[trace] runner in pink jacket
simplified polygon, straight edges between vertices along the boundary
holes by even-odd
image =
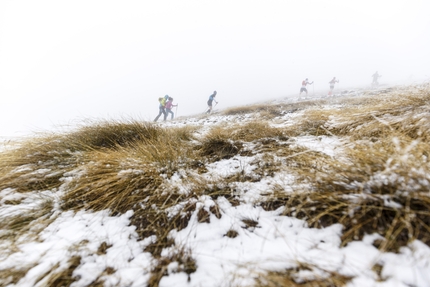
[[[166,112],[165,115],[165,119],[167,118],[168,114],[171,114],[171,119],[175,118],[174,117],[174,113],[172,111],[172,107],[176,107],[178,105],[173,105],[173,98],[169,97],[168,100],[165,105]]]

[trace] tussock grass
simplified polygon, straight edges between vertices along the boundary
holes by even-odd
[[[195,148],[199,151],[200,156],[211,159],[214,161],[217,161],[223,159],[227,159],[232,157],[239,153],[242,147],[242,143],[234,141],[230,139],[230,135],[227,130],[220,127],[217,127],[210,130],[203,139],[200,140],[201,144]]]
[[[85,176],[74,180],[70,184],[70,190],[63,198],[64,203],[62,209],[90,209],[96,211],[110,209],[114,214],[121,213],[131,210],[135,203],[140,199],[144,199],[147,194],[157,189],[160,185],[162,180],[158,171],[154,168],[143,163],[135,164],[134,169],[129,165],[129,170],[123,171],[122,159],[116,158],[109,153],[101,153],[103,154],[93,155],[93,158],[97,157],[97,162],[88,164],[86,168]]]
[[[91,123],[81,127],[74,132],[65,135],[62,142],[67,144],[71,150],[86,150],[113,149],[130,145],[136,142],[147,140],[157,139],[163,132],[161,128],[148,122],[140,122],[132,120],[124,122],[118,121],[106,121]]]
[[[95,123],[90,126],[84,126],[74,132],[63,134],[52,134],[42,135],[20,143],[19,147],[0,153],[0,190],[7,188],[15,188],[20,192],[58,188],[63,183],[59,180],[66,173],[75,168],[84,161],[83,152],[105,149],[117,149],[120,147],[130,145],[139,141],[154,139],[158,139],[163,132],[160,128],[148,123],[140,123],[135,121],[131,121],[127,123],[117,122],[107,122]]]
[[[161,251],[166,248],[174,246],[174,242],[168,238],[169,232],[174,229],[180,230],[186,227],[191,216],[195,209],[195,204],[190,203],[183,207],[180,213],[173,215],[168,211],[180,203],[189,200],[190,196],[179,193],[177,189],[171,188],[163,183],[165,176],[170,177],[177,168],[190,166],[195,161],[194,150],[190,148],[188,140],[192,139],[191,129],[173,129],[161,131],[156,138],[146,139],[135,142],[125,147],[87,152],[87,164],[81,166],[82,176],[76,178],[69,183],[69,191],[63,198],[62,208],[77,210],[82,209],[95,211],[109,209],[112,214],[122,214],[130,210],[135,211],[130,222],[137,227],[136,231],[142,239],[155,235],[153,243],[146,248],[159,262],[156,266],[161,266],[165,260],[161,256]],[[150,280],[156,285],[160,270],[155,268]]]
[[[175,227],[175,220],[170,218],[161,211],[185,199],[184,195],[178,194],[176,190],[167,190],[163,183],[163,175],[170,176],[179,165],[186,167],[192,159],[192,148],[190,154],[191,158],[187,156],[187,152],[181,152],[188,144],[173,136],[175,132],[169,131],[152,140],[146,140],[118,150],[111,150],[95,151],[87,154],[89,163],[80,167],[83,171],[83,176],[76,178],[69,183],[69,191],[63,198],[63,208],[76,210],[83,209],[98,211],[108,209],[114,214],[122,214],[130,210],[134,210],[133,222],[137,225],[139,233],[144,237],[156,234],[159,227],[165,225],[161,230],[168,232]],[[184,134],[179,135],[184,138]]]
[[[147,249],[158,259],[162,249],[171,245],[167,236],[172,229],[180,229],[185,227],[195,207],[191,204],[175,216],[169,215],[168,209],[187,199],[187,197],[163,184],[165,176],[169,177],[179,168],[185,168],[195,161],[195,150],[189,147],[194,128],[181,128],[163,129],[148,123],[103,123],[88,127],[84,127],[70,134],[45,136],[22,143],[21,147],[1,153],[1,165],[6,168],[1,171],[0,188],[9,188],[21,192],[35,191],[45,189],[57,189],[64,184],[64,178],[73,173],[73,179],[68,181],[64,188],[66,192],[62,194],[60,207],[64,210],[89,210],[98,211],[108,209],[114,215],[133,210],[134,214],[131,220],[141,238],[155,235],[155,242]],[[50,209],[33,210],[27,214],[20,214],[3,223],[0,228],[11,231],[7,235],[3,233],[3,237],[13,241],[13,236],[27,232],[34,221],[49,217]],[[51,286],[69,286],[74,280],[67,272],[77,267],[72,263],[68,271],[43,275],[41,279],[46,280],[50,277]]]
[[[326,131],[328,130],[325,127],[328,120],[328,112],[320,109],[310,109],[306,110],[302,116],[296,120],[294,125],[286,127],[283,132],[288,136],[312,135],[316,136],[327,135],[332,135]]]
[[[266,122],[249,122],[242,125],[235,125],[224,128],[225,127],[216,127],[212,129],[200,140],[201,144],[196,148],[199,149],[201,157],[208,157],[215,161],[222,159],[227,159],[239,154],[254,154],[250,151],[243,151],[243,142],[251,142],[259,140],[261,145],[273,144],[278,140],[284,140],[288,139],[281,129],[272,127]]]
[[[284,133],[282,129],[271,127],[268,122],[260,122],[252,121],[240,126],[232,126],[227,129],[226,133],[229,134],[232,139],[250,142],[256,140],[266,138],[279,138],[284,139]]]
[[[413,141],[406,138],[389,138],[371,145],[363,144],[357,144],[346,152],[352,161],[348,164],[340,162],[325,172],[308,174],[308,180],[314,187],[314,191],[294,193],[285,198],[286,214],[290,216],[306,219],[312,227],[322,227],[337,223],[341,223],[344,227],[342,239],[344,245],[351,241],[360,239],[366,234],[378,233],[386,239],[377,246],[382,250],[396,251],[416,238],[430,246],[430,199],[429,195],[430,185],[430,163],[428,157],[428,151],[430,147],[427,143]]]

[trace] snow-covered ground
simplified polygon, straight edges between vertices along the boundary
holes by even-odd
[[[240,205],[234,206],[222,196],[215,200],[207,196],[200,196],[196,201],[196,210],[202,209],[209,210],[216,203],[220,209],[221,217],[210,214],[210,223],[198,221],[197,212],[193,213],[187,227],[179,231],[171,231],[170,236],[178,246],[191,251],[197,266],[196,272],[187,275],[175,261],[168,266],[158,286],[252,286],[257,278],[266,271],[283,271],[303,263],[313,267],[302,270],[295,275],[297,283],[314,278],[325,278],[334,273],[353,278],[346,286],[430,286],[430,247],[417,240],[401,249],[399,253],[381,252],[372,243],[382,236],[375,234],[367,234],[362,241],[354,241],[341,248],[342,225],[336,224],[323,229],[310,228],[305,221],[283,215],[283,207],[273,211],[267,211],[254,203],[275,184],[289,186],[294,183],[293,176],[282,170],[273,175],[264,177],[258,182],[237,183],[235,194],[242,201]],[[68,260],[79,255],[81,264],[72,273],[77,279],[71,286],[89,286],[97,280],[104,281],[104,286],[146,286],[154,259],[145,249],[152,241],[152,237],[140,241],[134,227],[130,225],[132,210],[120,216],[110,216],[108,211],[93,212],[89,211],[62,212],[59,207],[59,196],[66,191],[68,182],[76,175],[71,172],[58,191],[17,193],[12,189],[0,190],[0,218],[5,221],[12,216],[30,211],[49,201],[53,203],[55,212],[50,217],[51,222],[48,227],[38,233],[36,223],[33,232],[9,242],[7,238],[8,230],[0,230],[0,270],[26,270],[25,276],[16,282],[5,276],[0,278],[0,286],[44,286],[48,284],[43,276],[53,270],[60,271],[66,268]],[[215,181],[241,170],[246,174],[252,175],[253,167],[250,162],[259,160],[258,155],[246,157],[236,155],[207,165],[208,172],[204,176]],[[341,156],[343,142],[334,137],[316,136],[307,136],[294,138],[294,144],[324,153],[331,157]],[[203,128],[238,121],[246,121],[248,116],[230,116],[215,114],[209,117],[192,117],[160,124],[167,126],[196,125]],[[292,125],[295,115],[287,114],[276,122],[273,126]],[[178,172],[169,179],[169,184],[182,188],[187,188]],[[372,268],[376,265],[384,266],[379,277]],[[245,225],[244,218],[259,222],[256,226]],[[103,242],[109,245],[105,252],[97,252]],[[5,201],[20,200],[18,205],[5,205]],[[230,229],[237,232],[235,237],[224,236]],[[278,102],[295,102],[299,99],[282,99]],[[173,251],[166,247],[162,255]],[[359,96],[359,91],[354,91],[353,96]],[[109,267],[115,272],[105,272]]]

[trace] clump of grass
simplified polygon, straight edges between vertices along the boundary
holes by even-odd
[[[0,239],[11,242],[7,250],[0,249],[5,254],[6,254],[15,248],[12,242],[16,242],[18,238],[24,235],[28,238],[36,238],[39,232],[43,230],[47,226],[55,219],[52,218],[53,212],[53,207],[54,203],[51,198],[46,197],[38,206],[26,209],[10,214],[5,215],[3,219],[0,222],[0,230],[5,231],[0,234]]]
[[[46,280],[44,286],[51,287],[63,286],[68,287],[72,285],[78,278],[73,276],[73,273],[76,268],[81,264],[81,257],[79,256],[74,256],[69,259],[68,264],[68,268],[65,269],[59,272],[52,272],[48,275],[48,274],[39,279],[41,279]],[[55,271],[56,268],[53,268],[53,271]],[[44,277],[48,276],[48,278]]]
[[[276,190],[271,194],[270,194],[268,198],[261,202],[260,205],[264,210],[269,211],[273,211],[285,206],[288,201],[291,195],[286,193],[282,190]]]
[[[107,254],[107,249],[108,249],[113,246],[112,245],[105,243],[107,242],[102,242],[99,247],[97,251],[97,254],[100,255]]]
[[[228,136],[234,140],[238,140],[250,142],[255,140],[259,140],[265,138],[278,138],[284,136],[283,130],[279,128],[271,127],[268,122],[257,122],[253,121],[239,126],[231,126],[225,130]]]
[[[186,216],[179,215],[172,218],[168,216],[167,209],[186,198],[173,190],[166,191],[162,183],[165,175],[169,176],[182,165],[187,166],[193,159],[194,150],[188,147],[194,129],[187,128],[163,129],[144,123],[131,122],[126,124],[120,123],[106,123],[84,128],[69,134],[45,137],[23,143],[22,147],[0,154],[16,171],[12,173],[2,170],[2,187],[14,188],[19,192],[41,189],[54,189],[65,183],[63,179],[69,171],[73,170],[74,178],[67,183],[60,207],[65,210],[78,210],[82,209],[96,211],[108,209],[114,214],[122,214],[130,210],[135,211],[132,221],[138,228],[137,233],[144,238],[155,234],[162,243],[169,231],[187,224]],[[13,220],[7,221],[8,226],[1,226],[5,229],[25,231],[28,225],[35,220],[34,216],[41,217],[37,212],[33,212],[31,217],[20,216]]]
[[[232,206],[236,206],[240,205],[240,198],[234,194],[234,191],[229,187],[228,183],[221,184],[207,183],[206,186],[201,186],[196,188],[197,190],[201,190],[203,194],[205,194],[209,196],[215,201],[220,197],[224,197],[225,198],[229,201]]]
[[[31,207],[25,208],[22,207],[11,212],[10,213],[2,212],[2,218],[0,221],[0,240],[2,244],[0,244],[0,253],[3,258],[10,256],[16,252],[20,252],[20,244],[31,241],[37,241],[39,238],[39,234],[51,223],[55,220],[54,212],[53,208],[54,204],[53,200],[47,196],[40,198],[33,196],[34,202],[32,202]],[[17,267],[0,270],[0,286],[8,286],[11,284],[17,284],[21,278],[25,277],[28,271],[36,265],[31,264]],[[30,201],[31,198],[27,198],[26,201]]]
[[[175,169],[182,165],[186,167],[196,160],[193,156],[194,152],[187,141],[191,137],[182,128],[178,134],[176,129],[162,131],[156,139],[145,139],[122,148],[98,150],[86,153],[88,163],[80,167],[82,171],[81,176],[73,179],[68,185],[68,191],[63,198],[62,208],[76,210],[83,209],[95,211],[109,209],[113,215],[124,213],[132,209],[134,213],[130,219],[132,225],[136,226],[136,231],[141,239],[153,236],[153,243],[147,246],[145,251],[150,252],[155,259],[162,262],[161,253],[164,248],[175,248],[174,243],[169,237],[170,230],[180,230],[186,227],[190,218],[196,207],[195,203],[190,202],[181,208],[180,212],[172,213],[171,209],[180,203],[189,201],[194,195],[187,195],[178,192],[177,188],[172,188],[164,182],[164,178],[170,176]],[[157,283],[156,277],[159,271],[153,269],[152,281]],[[103,252],[109,246],[101,247],[99,252]]]
[[[269,104],[257,104],[253,105],[245,106],[229,108],[223,112],[225,115],[240,115],[254,113],[259,112],[257,113],[262,113],[266,115],[271,115],[272,117],[282,115],[282,106],[278,106]]]
[[[184,225],[182,214],[173,217],[169,216],[167,209],[187,199],[186,195],[180,194],[174,189],[167,189],[163,184],[163,179],[158,169],[144,162],[136,161],[129,162],[126,166],[121,156],[117,157],[109,153],[100,155],[96,163],[87,166],[85,176],[76,179],[70,183],[70,190],[63,198],[62,208],[76,210],[83,209],[96,211],[108,209],[114,214],[123,214],[129,210],[133,210],[134,214],[131,219],[132,224],[138,227],[136,231],[142,239],[153,235],[157,235],[157,242],[164,246],[163,241],[171,230]],[[183,212],[191,211],[193,207],[185,207]]]
[[[97,279],[90,283],[90,286],[93,287],[103,287],[105,286],[105,282],[102,278],[106,275],[110,275],[116,272],[116,270],[112,267],[106,267],[104,271],[99,275]]]
[[[111,121],[93,122],[81,127],[76,131],[65,135],[62,142],[68,142],[69,148],[72,150],[95,150],[107,148],[108,149],[114,149],[120,147],[124,147],[137,142],[148,140],[157,139],[163,132],[161,128],[151,123],[145,122],[131,121]]]
[[[383,138],[393,133],[402,133],[414,139],[429,140],[430,122],[428,115],[428,110],[430,106],[430,92],[426,88],[415,93],[411,93],[409,89],[408,93],[400,91],[382,95],[378,98],[372,97],[359,97],[360,105],[354,106],[349,103],[354,99],[349,99],[345,100],[346,107],[341,110],[336,112],[331,112],[336,119],[336,124],[328,125],[327,127],[331,133],[341,136],[350,136],[352,140],[356,140],[366,138]]]
[[[223,236],[226,236],[230,238],[236,238],[239,234],[238,232],[232,229],[228,230],[226,234]]]
[[[20,267],[10,269],[6,269],[0,270],[0,285],[3,286],[10,286],[11,284],[16,285],[19,281],[19,280],[25,276],[30,269],[34,267],[35,266],[29,266],[23,267],[25,266],[18,266]]]
[[[303,101],[295,103],[286,104],[282,103],[265,103],[243,106],[230,108],[222,112],[226,115],[242,115],[254,113],[258,113],[260,118],[268,119],[268,120],[287,114],[294,113],[301,110],[311,107],[315,105],[320,105],[322,101],[316,100],[310,101]]]
[[[319,136],[324,135],[331,136],[332,134],[328,132],[325,126],[329,118],[329,111],[323,110],[319,107],[312,109],[310,108],[305,111],[301,117],[296,119],[294,126],[289,126],[284,128],[284,133],[288,136],[295,136],[310,135]]]
[[[321,173],[308,175],[308,180],[314,186],[314,191],[293,193],[286,200],[286,215],[306,219],[312,227],[322,227],[337,223],[341,223],[344,227],[342,238],[344,245],[353,240],[359,240],[366,234],[378,233],[386,239],[378,246],[382,250],[396,251],[402,246],[408,244],[411,240],[418,239],[430,246],[430,213],[429,184],[430,164],[427,152],[430,147],[427,143],[413,141],[407,138],[400,140],[393,138],[378,142],[370,146],[365,144],[361,145],[357,144],[347,152],[351,160],[351,164],[339,163],[333,166],[332,170]]]
[[[190,281],[190,274],[194,273],[197,269],[197,265],[195,260],[192,256],[191,251],[186,249],[182,247],[183,248],[177,248],[171,249],[169,255],[159,258],[155,267],[151,270],[151,274],[150,278],[148,282],[148,286],[152,286],[157,287],[162,277],[168,275],[169,272],[176,273],[185,272],[188,276],[188,281]],[[177,265],[169,270],[167,269],[173,264]]]
[[[201,145],[198,147],[200,151],[200,156],[209,157],[216,161],[217,160],[230,158],[240,153],[243,149],[243,142],[250,142],[258,140],[262,141],[263,143],[268,142],[272,143],[276,141],[275,138],[279,140],[281,138],[285,140],[286,138],[282,130],[278,128],[271,127],[267,122],[249,122],[243,125],[235,125],[227,128],[217,127],[212,129],[201,141]]]
[[[74,179],[70,184],[70,190],[63,198],[62,209],[90,209],[96,211],[107,209],[111,210],[113,214],[124,213],[129,210],[132,210],[134,205],[159,187],[162,181],[158,171],[154,168],[141,162],[137,162],[133,165],[129,164],[127,170],[124,170],[125,166],[121,164],[122,159],[118,158],[110,153],[99,153],[92,156],[96,161],[87,165],[85,175]]]
[[[63,183],[61,180],[64,174],[70,170],[71,166],[65,167],[60,167],[57,169],[54,167],[47,168],[43,164],[39,165],[26,166],[27,169],[11,171],[11,172],[3,174],[0,178],[0,190],[8,188],[12,188],[19,192],[41,191],[46,190],[58,189]]]
[[[142,123],[134,121],[128,122],[107,122],[95,123],[90,126],[84,126],[73,132],[62,134],[49,134],[38,136],[20,143],[16,148],[0,153],[0,190],[7,188],[15,188],[19,192],[26,192],[36,190],[52,189],[57,188],[63,183],[60,180],[64,175],[85,161],[84,152],[106,149],[116,149],[134,144],[133,143],[157,139],[164,133],[162,129],[149,123]],[[187,133],[184,132],[179,135],[185,138]]]
[[[200,223],[210,223],[210,213],[203,208],[200,208],[198,212],[197,213],[197,221]]]
[[[201,141],[201,145],[196,148],[199,150],[200,156],[209,158],[215,161],[223,159],[227,159],[232,157],[239,153],[243,145],[239,142],[235,142],[230,139],[228,133],[221,128],[213,128]]]
[[[209,209],[210,212],[214,215],[216,215],[214,216],[219,219],[223,216],[222,215],[219,208],[218,204],[215,203],[215,205],[212,205]]]
[[[345,286],[349,283],[352,278],[335,272],[326,272],[327,276],[322,277],[314,276],[317,278],[307,279],[303,279],[299,276],[301,271],[312,271],[312,267],[306,264],[299,264],[297,267],[285,270],[284,272],[268,272],[264,274],[259,275],[256,279],[256,287],[276,287],[280,286],[303,287],[336,287]]]
[[[27,192],[31,191],[53,189],[57,188],[62,184],[61,177],[76,166],[80,160],[80,155],[76,154],[74,155],[68,150],[57,150],[52,146],[47,145],[38,150],[36,142],[25,142],[22,147],[0,153],[0,190],[8,188],[14,189],[18,192]]]
[[[244,228],[253,230],[254,229],[258,226],[258,221],[255,220],[251,218],[243,218],[241,221],[245,224],[244,227]]]
[[[275,159],[275,158],[272,153],[264,153],[262,156],[257,158],[253,163],[255,167],[253,170],[252,175],[250,181],[259,181],[262,179],[261,178],[269,176],[272,177],[276,174],[275,173],[280,171],[282,167],[282,163],[281,160]]]

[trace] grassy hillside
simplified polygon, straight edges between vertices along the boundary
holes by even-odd
[[[366,279],[381,284],[395,279],[406,287],[410,279],[399,279],[392,274],[389,260],[376,260],[358,273],[342,269],[340,261],[335,267],[319,261],[308,249],[309,259],[302,259],[300,251],[291,261],[279,263],[267,258],[260,263],[261,254],[247,262],[237,261],[235,267],[221,273],[218,264],[208,268],[191,234],[195,237],[221,226],[220,238],[227,245],[242,242],[266,228],[264,216],[291,222],[313,232],[335,229],[338,237],[333,244],[337,251],[349,250],[358,242],[363,242],[382,259],[399,254],[414,262],[420,262],[413,251],[419,243],[423,251],[430,247],[430,85],[399,87],[369,91],[345,92],[339,97],[295,101],[281,100],[271,103],[232,108],[213,115],[184,118],[161,124],[134,121],[98,122],[86,125],[64,134],[55,133],[36,136],[28,140],[12,143],[0,154],[0,286],[174,286],[204,286],[205,277],[211,282],[208,286],[354,286]],[[125,254],[124,245],[130,254],[123,262],[118,258]],[[69,230],[70,234],[56,238],[61,230]],[[101,221],[97,228],[90,229],[99,216]],[[288,229],[279,224],[278,233]],[[217,262],[229,261],[220,255]],[[269,236],[255,246],[263,242],[271,243]],[[75,226],[80,219],[82,229]],[[414,286],[423,286],[418,279]],[[115,232],[115,226],[123,227]]]

